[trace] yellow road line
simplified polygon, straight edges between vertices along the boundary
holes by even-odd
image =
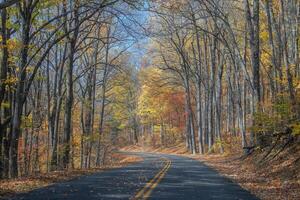
[[[135,198],[139,198],[144,194],[147,189],[151,187],[151,186],[159,176],[160,176],[167,166],[168,165],[164,166],[164,168],[157,173],[156,176],[149,181],[142,190],[139,191],[135,197]]]
[[[160,182],[167,172],[171,165],[171,162],[169,162],[167,167],[163,173],[161,174],[157,180],[151,187],[144,195],[144,199],[145,199],[149,198],[152,192],[157,186]]]
[[[150,195],[152,191],[157,185],[158,183],[162,178],[165,174],[165,173],[168,169],[170,165],[169,161],[165,166],[151,181],[147,183],[145,187],[139,192],[138,193],[134,198],[135,199],[147,199]]]
[[[149,198],[152,192],[157,186],[161,180],[163,178],[170,167],[171,165],[171,161],[166,159],[165,159],[167,162],[163,168],[157,173],[155,177],[154,177],[145,185],[143,189],[142,189],[137,193],[133,199],[135,200],[140,199],[145,199]]]
[[[149,181],[142,190],[139,191],[136,195],[134,199],[138,199],[139,198],[144,194],[147,189],[151,187],[151,186],[154,182],[161,174],[166,168],[167,166],[166,164],[156,175],[156,176]]]

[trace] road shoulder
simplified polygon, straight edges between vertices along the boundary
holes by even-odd
[[[91,169],[77,169],[65,171],[56,171],[48,173],[38,174],[33,175],[25,177],[22,177],[14,179],[4,179],[0,181],[0,199],[9,199],[13,197],[18,194],[25,193],[38,189],[42,188],[58,183],[70,181],[83,176],[91,175],[96,173],[100,173],[106,171],[120,168],[143,161],[143,158],[135,155],[128,155],[117,153],[114,156],[118,158],[113,163],[113,164]]]

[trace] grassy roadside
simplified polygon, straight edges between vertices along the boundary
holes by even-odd
[[[185,149],[183,144],[175,147],[162,149],[160,148],[146,148],[131,146],[132,147],[127,147],[123,150],[130,151],[139,151],[158,152],[189,157],[198,160],[215,169],[221,174],[229,178],[240,185],[242,187],[263,200],[300,200],[300,145],[297,143],[283,151],[275,158],[271,160],[262,161],[262,158],[265,152],[258,152],[247,157],[243,157],[242,154],[232,154],[220,155],[216,154],[200,156],[201,155],[190,155]]]
[[[86,175],[92,175],[90,174],[101,172],[112,169],[127,166],[127,165],[142,161],[141,157],[131,155],[127,155],[115,153],[113,156],[114,160],[110,165],[103,166],[103,167],[85,170],[79,170],[60,171],[56,171],[48,173],[39,174],[26,177],[22,177],[15,179],[4,179],[0,181],[0,199],[8,199],[16,194],[28,192],[33,190],[51,185],[57,183],[71,180],[78,177]]]

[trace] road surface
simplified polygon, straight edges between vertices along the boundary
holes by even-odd
[[[212,169],[203,164],[198,161],[188,158],[171,155],[143,153],[136,153],[140,156],[143,157],[144,161],[122,168],[98,173],[91,175],[81,177],[68,182],[55,184],[45,188],[35,190],[29,193],[16,196],[13,200],[98,200],[103,199],[107,200],[124,199],[142,199],[165,200],[175,200],[179,199],[194,200],[207,200],[211,199],[222,200],[255,200],[257,198],[230,180],[222,176]]]

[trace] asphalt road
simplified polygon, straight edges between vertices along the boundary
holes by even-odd
[[[230,180],[220,175],[214,170],[195,160],[178,156],[157,154],[142,153],[138,153],[145,161],[122,168],[116,169],[78,178],[68,182],[55,184],[51,186],[33,191],[29,193],[16,196],[13,200],[94,200],[105,199],[109,200],[120,199],[137,199],[170,200],[182,199],[191,200],[206,200],[210,199],[225,200],[253,200],[257,198]]]

